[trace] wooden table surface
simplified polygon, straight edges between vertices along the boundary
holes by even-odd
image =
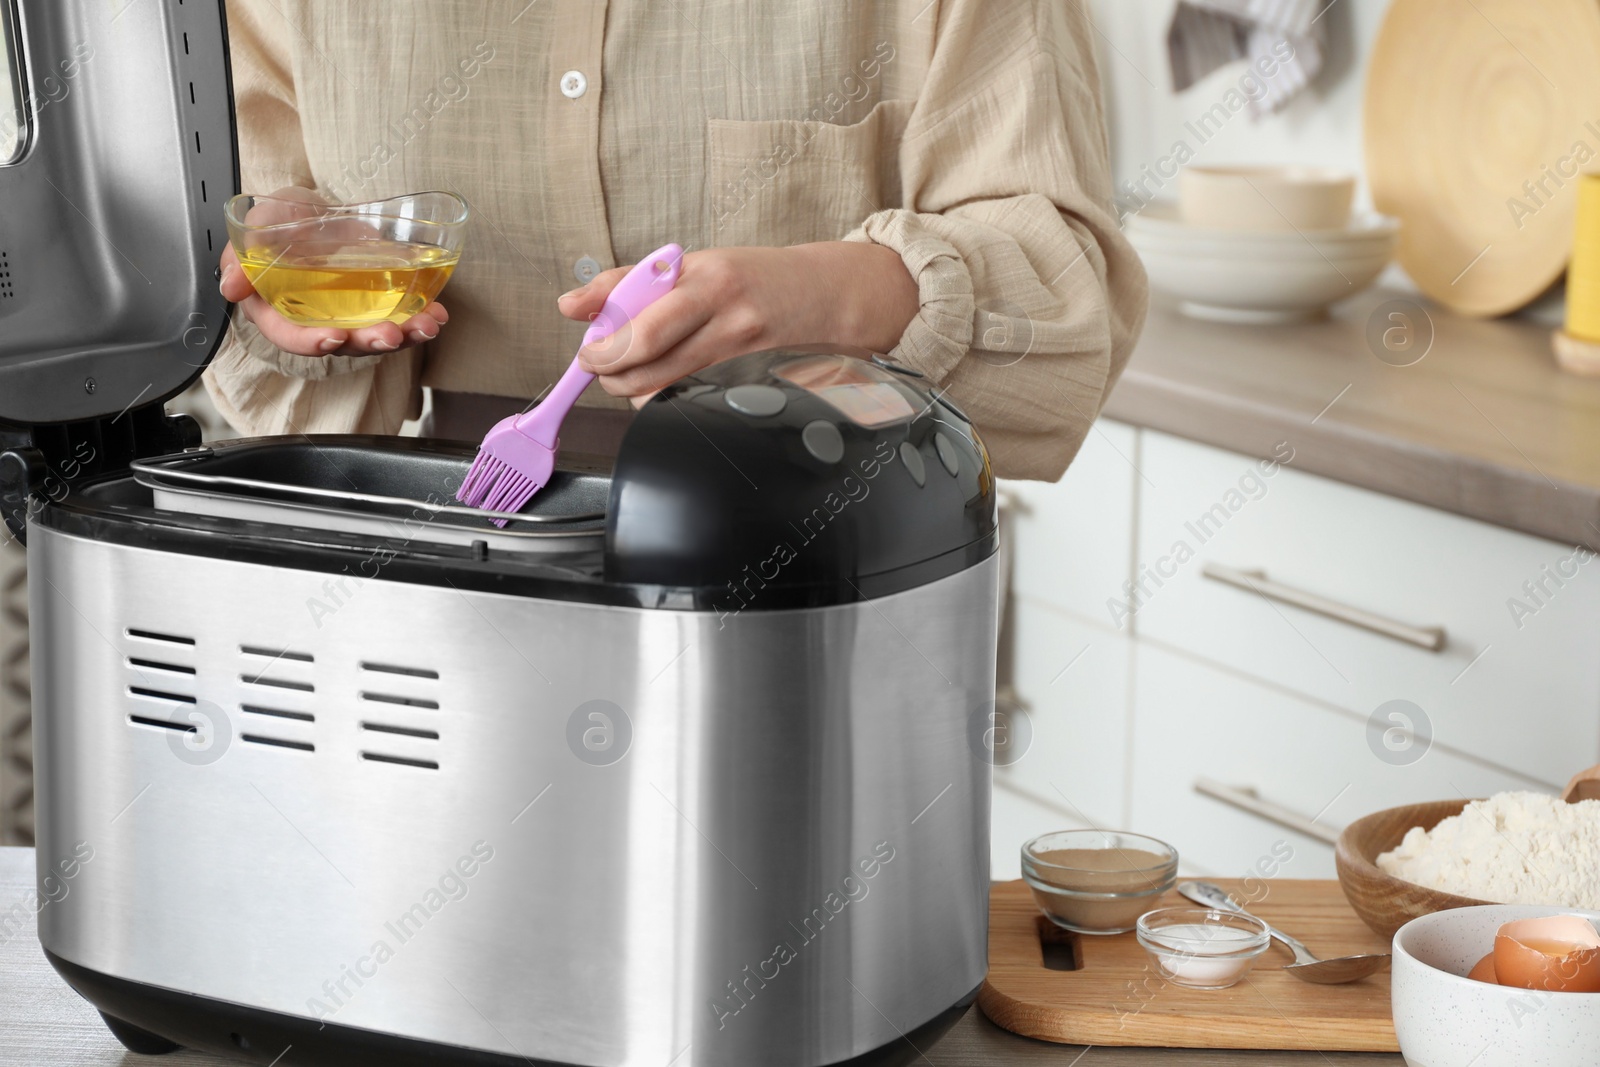
[[[218,1067],[233,1062],[209,1055],[184,1052],[154,1059],[126,1053],[101,1023],[96,1012],[67,986],[46,963],[31,926],[24,932],[9,937],[0,931],[0,1067]],[[1016,1037],[990,1024],[975,1007],[939,1044],[925,1050],[925,1062],[934,1067],[1006,1067],[1038,1064],[1062,1067],[1315,1067],[1401,1067],[1399,1056],[1339,1053],[1230,1052],[1092,1048],[1058,1045]],[[0,917],[10,911],[34,881],[32,849],[0,848]],[[294,1067],[292,1052],[280,1067]]]
[[[1172,301],[1157,296],[1139,345],[1105,408],[1106,416],[1253,456],[1266,457],[1285,440],[1296,449],[1292,467],[1554,540],[1600,549],[1600,382],[1560,372],[1550,351],[1550,328],[1519,320],[1472,321],[1405,294],[1373,289],[1338,306],[1326,322],[1288,326],[1248,326],[1203,322],[1183,316]],[[1410,356],[1378,357],[1385,328],[1433,334],[1427,354],[1412,366],[1394,366]],[[1383,306],[1395,300],[1409,301],[1410,309]]]

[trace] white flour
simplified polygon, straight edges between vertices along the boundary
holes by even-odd
[[[1509,792],[1469,803],[1461,815],[1443,819],[1432,831],[1411,828],[1397,848],[1378,857],[1377,864],[1385,873],[1429,888],[1496,903],[1538,904],[1600,910],[1600,800],[1568,804],[1559,798],[1532,792]]]

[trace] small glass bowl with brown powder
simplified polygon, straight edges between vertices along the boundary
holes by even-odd
[[[1139,916],[1155,907],[1157,899],[1175,885],[1178,860],[1176,849],[1156,839],[1132,833],[1092,830],[1074,830],[1045,834],[1024,844],[1021,855],[1023,876],[1041,909],[1059,927],[1085,934],[1118,934],[1134,929]]]

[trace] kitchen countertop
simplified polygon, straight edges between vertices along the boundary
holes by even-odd
[[[97,1065],[180,1067],[217,1067],[234,1062],[206,1054],[183,1052],[157,1059],[128,1055],[104,1027],[96,1013],[59,978],[43,957],[30,919],[26,929],[10,936],[0,933],[0,1067],[93,1067]],[[1344,1053],[1220,1052],[1213,1050],[1088,1049],[1045,1043],[1015,1036],[995,1027],[974,1007],[940,1043],[924,1050],[923,1062],[935,1067],[1005,1067],[1037,1064],[1058,1067],[1346,1067],[1400,1067],[1400,1056]],[[4,848],[0,850],[0,917],[10,911],[34,881],[32,849]],[[293,1067],[291,1053],[280,1067]]]
[[[1183,316],[1172,301],[1157,296],[1138,348],[1103,412],[1111,418],[1249,455],[1267,457],[1285,440],[1295,448],[1294,468],[1568,544],[1600,549],[1600,382],[1560,372],[1549,347],[1550,328],[1522,320],[1469,320],[1409,294],[1374,289],[1337,306],[1327,321],[1289,326],[1249,326],[1204,322]],[[1389,318],[1384,303],[1398,299],[1426,312],[1414,318],[1420,339],[1431,321],[1433,340],[1423,359],[1410,366],[1394,366],[1410,356],[1389,354],[1381,339],[1385,327],[1405,328]]]

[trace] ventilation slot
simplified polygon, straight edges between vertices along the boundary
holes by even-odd
[[[193,696],[174,693],[136,686],[130,686],[128,690],[131,695],[156,700],[189,704],[195,704],[197,699]]]
[[[368,731],[435,741],[439,740],[440,735],[437,731],[370,722],[361,722],[361,728]]]
[[[363,670],[374,672],[414,677],[435,680],[439,679],[439,673],[435,670],[430,669],[365,662],[359,664]]]
[[[148,669],[179,673],[192,676],[196,674],[195,667],[160,662],[146,659],[130,657],[127,660],[127,665],[136,670]]]
[[[265,677],[260,675],[253,677],[242,673],[239,679],[247,684],[284,689],[303,692],[315,692],[314,687],[311,683]]]
[[[241,740],[248,743],[307,752],[314,752],[314,747],[312,743],[245,733],[240,735]]]
[[[8,299],[14,297],[15,293],[12,281],[8,256],[8,252],[0,250],[0,299]]]
[[[414,707],[431,710],[436,710],[440,707],[437,701],[429,699],[362,691],[360,695],[362,699],[368,701]]]
[[[158,632],[130,628],[125,630],[125,634],[130,638],[192,647],[196,643],[193,638],[162,633]]]
[[[285,649],[276,649],[259,646],[241,645],[238,650],[243,654],[249,656],[265,657],[271,660],[281,660],[310,663],[314,662],[314,655],[307,653],[297,652]]]
[[[133,724],[176,732],[191,733],[198,733],[198,727],[192,724],[176,722],[139,715],[129,715],[129,722]]]
[[[315,721],[315,716],[311,713],[272,708],[257,705],[241,704],[239,709],[244,713],[275,718],[311,723]]]
[[[370,761],[437,771],[439,767],[438,763],[433,761],[407,758],[370,752],[362,751],[361,755],[362,759]]]

